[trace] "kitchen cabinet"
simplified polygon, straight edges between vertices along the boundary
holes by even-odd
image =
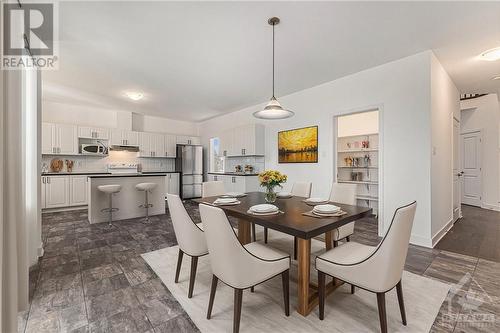
[[[201,141],[200,137],[194,136],[177,136],[176,138],[176,142],[177,144],[192,145],[198,145],[202,142]]]
[[[176,142],[176,137],[177,136],[168,134],[164,136],[165,152],[165,157],[171,158],[175,158],[176,156],[176,148],[177,140]]]
[[[166,152],[165,145],[165,138],[163,134],[159,134],[142,132],[140,133],[139,148],[139,157],[165,157]]]
[[[125,130],[119,129],[112,129],[111,132],[111,145],[135,146],[139,146],[139,132]]]
[[[88,127],[78,126],[78,138],[96,139],[107,140],[110,138],[109,130],[105,128],[92,127]]]
[[[73,125],[48,123],[47,123],[42,123],[42,154],[74,155],[78,154],[77,126]]]
[[[265,129],[263,125],[257,124],[253,124],[235,128],[224,132],[219,136],[222,155],[227,157],[236,156],[263,156],[265,153]]]
[[[88,177],[84,175],[82,176],[70,176],[70,196],[69,205],[71,206],[88,205],[87,193],[88,191],[87,187],[88,183],[87,181]]]
[[[247,176],[219,175],[209,174],[208,177],[209,181],[223,181],[224,185],[225,192],[240,192],[244,193],[249,192],[261,191],[258,180],[258,176]]]
[[[41,204],[42,208],[56,208],[69,206],[70,202],[70,176],[43,176],[42,179],[42,191],[45,193],[42,196],[43,201]]]
[[[180,177],[179,173],[168,173],[165,178],[165,182],[166,194],[172,194],[179,195],[180,191],[180,185],[179,180],[180,182]]]

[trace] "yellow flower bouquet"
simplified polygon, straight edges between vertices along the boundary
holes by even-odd
[[[267,202],[271,203],[276,201],[276,194],[275,190],[274,190],[276,186],[282,187],[282,184],[287,181],[287,176],[275,170],[267,170],[259,174],[259,181],[261,186],[266,188],[266,196],[265,198]]]

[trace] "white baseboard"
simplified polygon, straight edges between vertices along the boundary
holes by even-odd
[[[496,205],[484,203],[481,206],[481,208],[490,210],[499,211],[500,211],[500,205]]]
[[[46,208],[42,209],[42,213],[49,213],[58,212],[69,211],[87,209],[88,207],[88,205],[84,205],[80,206],[75,206],[56,208]]]
[[[410,238],[410,242],[411,244],[429,248],[433,248],[432,239],[424,237],[417,235],[412,234]]]
[[[432,238],[432,247],[434,247],[446,234],[453,226],[454,223],[453,218],[447,222]]]

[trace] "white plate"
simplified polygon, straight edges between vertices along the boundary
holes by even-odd
[[[329,213],[321,213],[313,210],[312,213],[315,215],[327,217],[336,217],[339,212]]]
[[[292,197],[292,194],[289,192],[278,192],[277,195],[278,198],[288,198]]]
[[[232,197],[230,198],[219,198],[214,201],[215,204],[223,204],[232,203],[238,201],[236,198]]]
[[[274,211],[266,213],[260,213],[254,212],[250,210],[247,212],[253,215],[260,216],[264,216],[275,215],[280,213],[278,209],[278,211]]]
[[[228,192],[223,195],[220,197],[227,198],[235,198],[242,197],[246,196],[246,194],[241,192]]]
[[[279,208],[274,205],[268,204],[261,204],[250,207],[249,211],[256,213],[269,213],[279,211]]]
[[[238,205],[242,202],[238,201],[233,201],[235,202],[230,202],[224,203],[216,202],[212,203],[217,206],[225,206]]]
[[[319,198],[311,197],[313,198],[309,198],[305,200],[306,202],[310,203],[314,203],[316,204],[328,202],[328,199],[323,198]]]
[[[322,205],[318,205],[313,208],[313,211],[316,212],[326,214],[331,214],[340,211],[340,207],[330,204],[326,204]]]

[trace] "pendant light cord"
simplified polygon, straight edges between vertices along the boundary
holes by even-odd
[[[272,65],[272,98],[275,98],[275,24],[272,25],[273,33],[273,39],[272,44],[273,42],[273,47],[272,58],[273,56]]]

